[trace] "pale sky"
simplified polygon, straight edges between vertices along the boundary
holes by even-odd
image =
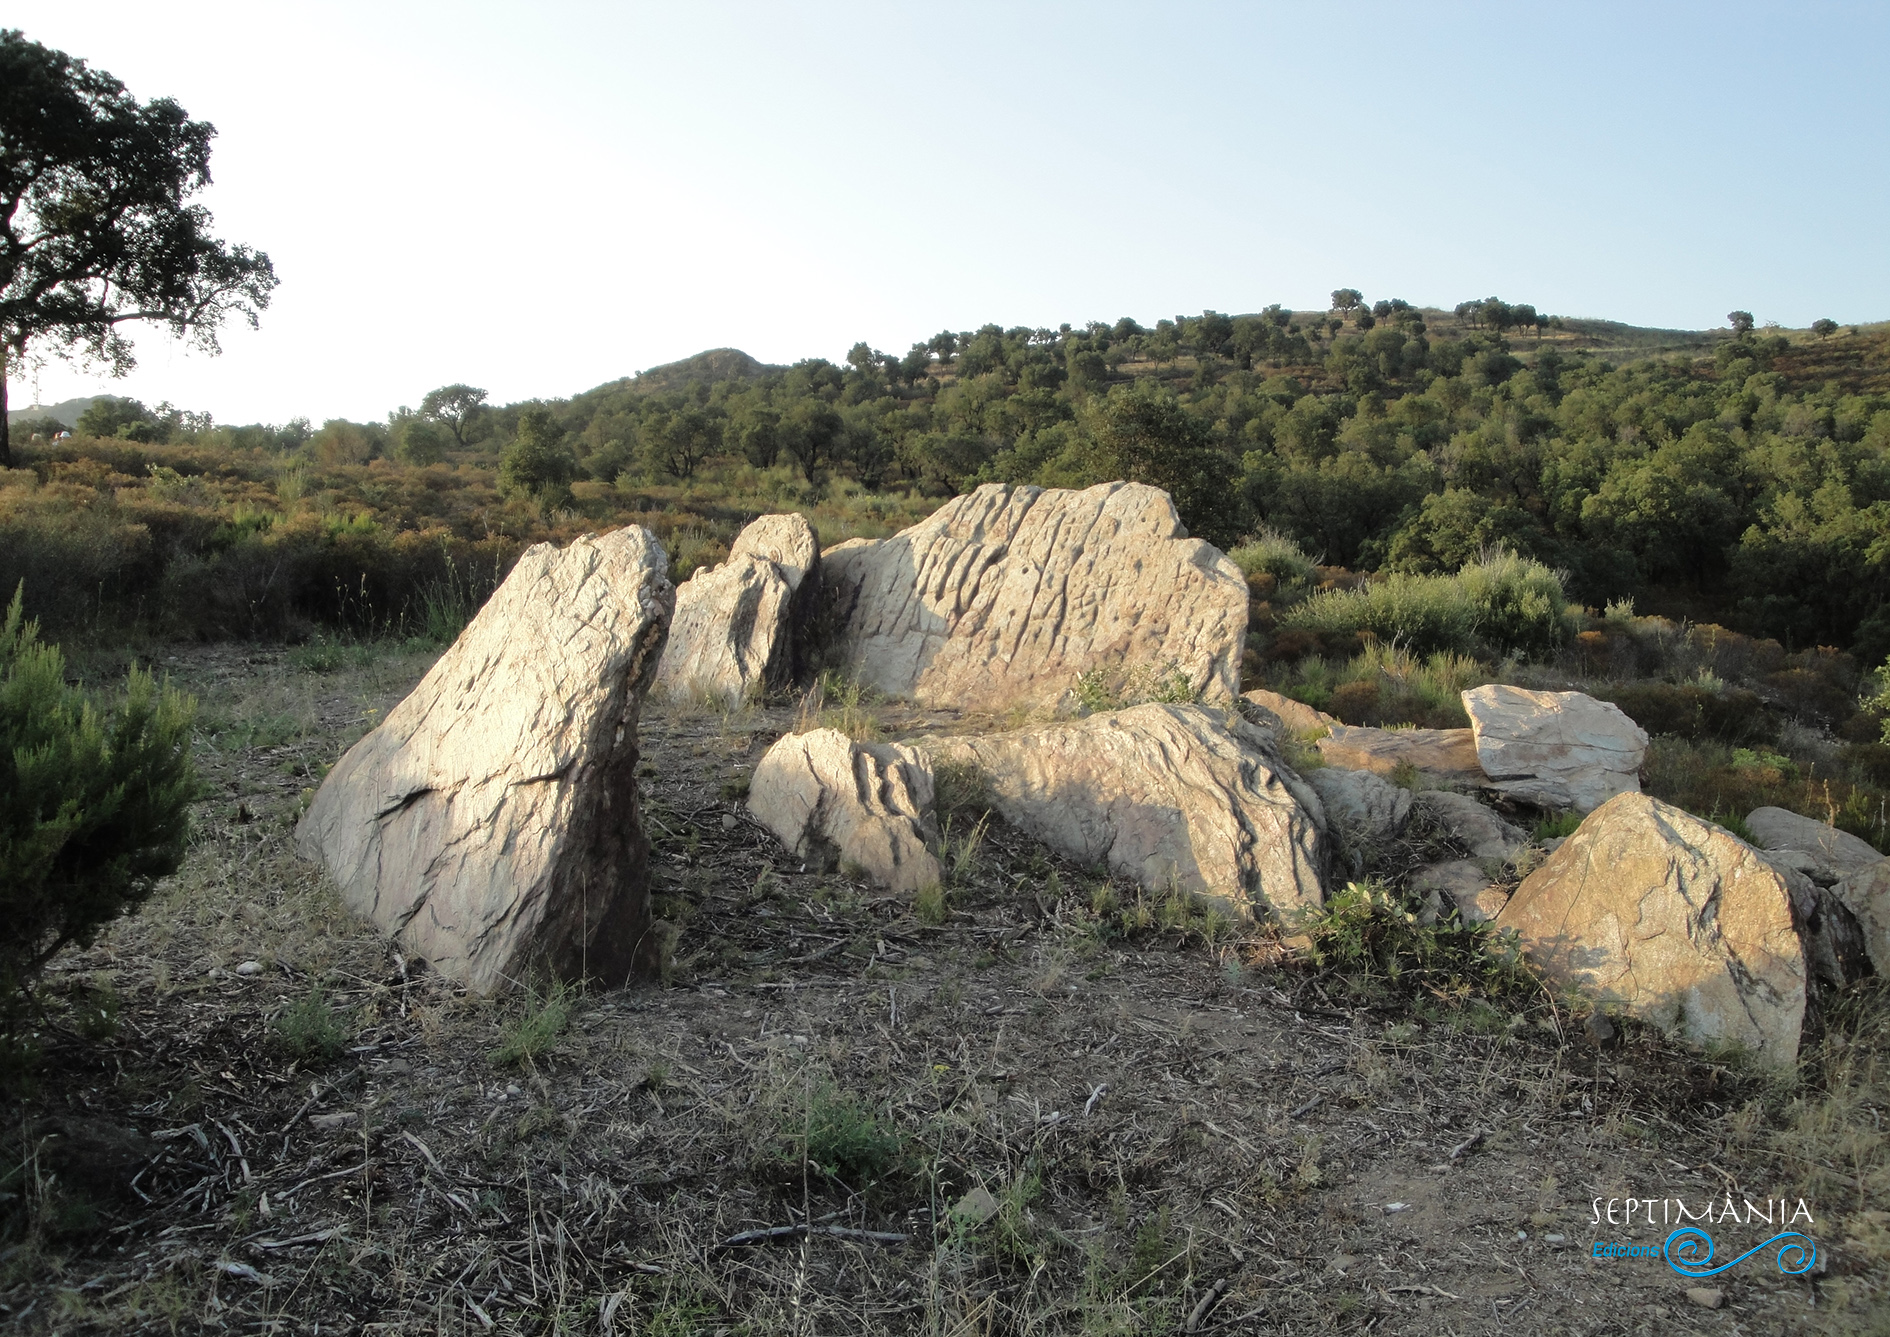
[[[1693,329],[1720,325],[1734,306],[1789,326],[1890,318],[1890,5],[1074,4],[222,4],[13,0],[1,21],[116,75],[140,98],[168,95],[218,127],[209,202],[222,236],[267,250],[283,282],[258,334],[231,327],[216,359],[143,336],[139,370],[120,382],[51,362],[36,381],[43,402],[103,391],[208,410],[225,422],[378,418],[447,381],[485,386],[496,402],[563,395],[713,346],[735,345],[767,361],[842,356],[857,338],[896,353],[940,330],[1258,310],[1269,302],[1322,310],[1335,286],[1440,306],[1491,293],[1556,313]],[[10,383],[16,407],[34,398],[28,373]]]

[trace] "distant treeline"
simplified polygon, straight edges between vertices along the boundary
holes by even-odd
[[[229,428],[165,407],[102,399],[85,412],[73,440],[25,445],[33,486],[0,489],[0,526],[44,525],[102,467],[122,481],[95,482],[85,507],[121,508],[191,491],[222,526],[188,556],[202,568],[249,535],[303,528],[341,545],[347,532],[493,548],[480,563],[531,538],[658,513],[722,538],[747,504],[816,505],[821,497],[903,494],[905,512],[987,480],[1073,486],[1125,476],[1169,488],[1192,530],[1226,547],[1264,526],[1289,536],[1331,566],[1407,572],[1454,570],[1487,549],[1507,548],[1568,571],[1570,594],[1590,605],[1647,595],[1790,645],[1853,644],[1872,660],[1890,649],[1890,338],[1883,329],[1775,332],[1735,312],[1731,329],[1663,350],[1493,298],[1438,312],[1339,290],[1329,311],[1190,316],[1162,322],[944,332],[898,356],[858,343],[842,364],[816,359],[774,368],[724,349],[564,399],[494,406],[473,386],[445,386],[381,422]],[[0,527],[0,579],[11,581],[17,543]],[[240,489],[211,484],[220,471],[247,479]]]

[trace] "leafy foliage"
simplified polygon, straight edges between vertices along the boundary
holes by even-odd
[[[1569,640],[1574,630],[1560,576],[1537,562],[1500,552],[1466,566],[1452,577],[1397,574],[1350,589],[1324,591],[1289,610],[1280,625],[1327,635],[1370,634],[1421,655],[1441,652],[1543,655]]]
[[[22,593],[17,590],[0,630],[0,904],[10,927],[0,943],[0,998],[11,999],[30,986],[40,969],[65,945],[89,943],[103,925],[148,898],[160,878],[176,870],[183,858],[187,834],[187,808],[197,789],[190,748],[194,703],[134,668],[116,708],[106,713],[65,681],[65,659],[57,647],[39,642],[37,624],[23,619]]]

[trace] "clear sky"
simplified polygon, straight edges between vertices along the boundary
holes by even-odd
[[[1334,286],[1440,306],[1491,293],[1552,312],[1675,327],[1719,326],[1734,306],[1789,326],[1890,318],[1890,12],[1885,4],[857,4],[227,4],[12,0],[2,21],[116,75],[140,98],[168,95],[219,128],[209,201],[222,236],[268,250],[283,282],[258,334],[234,327],[216,360],[143,336],[140,369],[120,383],[51,362],[36,381],[42,401],[106,391],[212,411],[220,421],[379,417],[446,381],[482,385],[499,401],[561,395],[713,346],[734,345],[768,361],[841,356],[859,338],[896,353],[940,330],[1286,307],[1323,309]],[[31,401],[35,380],[13,380],[14,404]]]

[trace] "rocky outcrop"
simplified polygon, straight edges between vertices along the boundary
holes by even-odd
[[[1591,811],[1618,793],[1639,791],[1638,772],[1649,736],[1618,707],[1577,692],[1532,691],[1494,683],[1462,693],[1462,702],[1471,719],[1478,762],[1494,788],[1519,800],[1547,808]]]
[[[1413,794],[1371,772],[1323,768],[1307,772],[1304,778],[1320,797],[1329,829],[1343,832],[1349,840],[1373,843],[1394,838],[1403,832],[1413,806]]]
[[[726,563],[698,572],[677,589],[674,620],[654,689],[656,695],[673,700],[713,700],[733,705],[758,694],[792,685],[800,675],[808,657],[807,636],[820,579],[818,543],[807,519],[797,514],[762,516],[745,527],[736,540]]]
[[[1278,722],[1278,727],[1283,731],[1304,739],[1315,739],[1323,736],[1340,723],[1335,718],[1304,703],[1269,690],[1255,689],[1241,693],[1243,712],[1258,711]]]
[[[1110,483],[1079,491],[990,484],[953,500],[925,521],[889,539],[844,542],[822,555],[840,632],[838,652],[847,671],[886,695],[974,710],[1053,706],[1070,698],[1081,675],[1093,694],[1119,697],[1138,682],[1177,680],[1200,699],[1226,701],[1236,695],[1248,597],[1242,574],[1224,554],[1187,536],[1166,493],[1140,484]]]
[[[1749,813],[1744,822],[1755,843],[1764,850],[1802,854],[1791,862],[1822,886],[1829,886],[1853,877],[1881,863],[1886,857],[1863,839],[1809,817],[1776,807],[1760,807]]]
[[[1488,783],[1477,757],[1471,730],[1388,730],[1335,724],[1316,744],[1327,766],[1351,770],[1365,770],[1389,777],[1407,762],[1420,776],[1433,783],[1480,786]]]
[[[1464,924],[1488,923],[1496,920],[1511,895],[1508,889],[1492,881],[1476,861],[1454,860],[1427,866],[1412,874],[1407,885],[1427,898],[1436,913],[1454,907]]]
[[[1788,1066],[1795,1060],[1806,1004],[1806,964],[1786,883],[1754,850],[1720,828],[1643,794],[1620,794],[1598,807],[1540,869],[1525,879],[1496,920],[1500,928],[1515,928],[1529,957],[1547,976],[1698,1044],[1739,1043],[1773,1066]]]
[[[586,535],[560,551],[545,543],[528,549],[490,600],[409,696],[336,763],[297,830],[300,850],[326,864],[347,903],[448,977],[488,992],[536,970],[620,982],[653,963],[645,869],[648,848],[639,824],[636,780],[638,712],[662,648],[674,598],[664,552],[649,531],[632,526],[599,538]]]
[[[1467,849],[1475,860],[1510,859],[1529,841],[1525,833],[1470,796],[1445,790],[1426,790],[1414,795],[1414,811],[1429,817],[1444,834]]]
[[[925,756],[899,744],[857,742],[834,729],[785,736],[769,749],[751,775],[748,810],[798,856],[823,869],[852,864],[875,883],[899,892],[914,892],[941,882],[941,868],[935,852],[938,837],[932,821],[933,777]]]
[[[936,760],[973,765],[981,772],[991,804],[1009,823],[1073,860],[1105,865],[1157,892],[1174,888],[1218,901],[1241,916],[1293,915],[1323,904],[1321,815],[1313,792],[1267,750],[1268,735],[1235,717],[1230,728],[1217,712],[1197,706],[1152,704],[1004,734],[930,739],[923,744]]]

